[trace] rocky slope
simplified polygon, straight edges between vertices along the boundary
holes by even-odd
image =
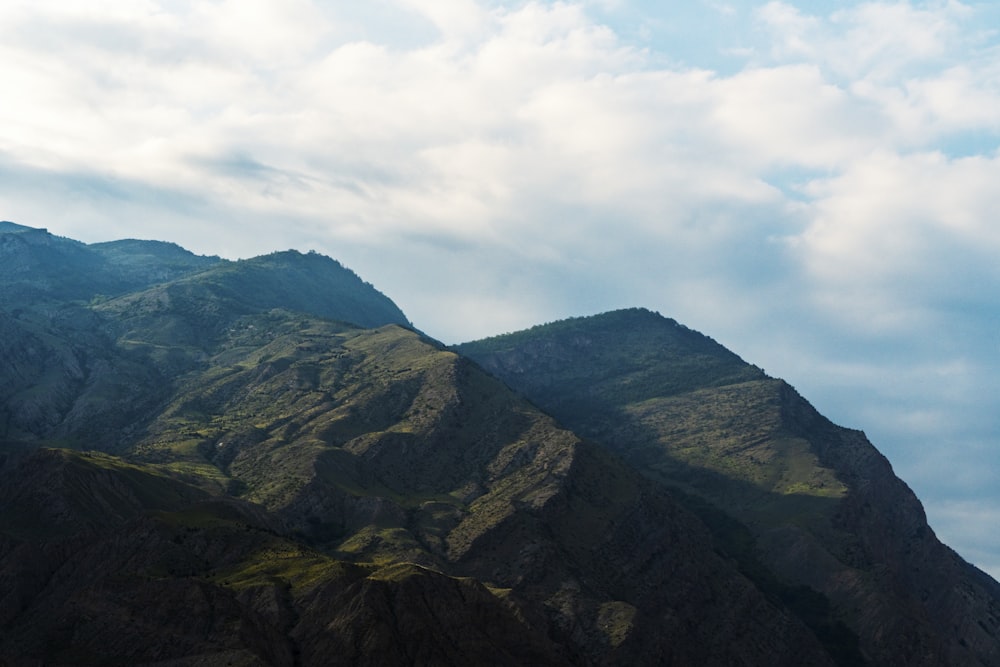
[[[404,315],[388,298],[335,261],[325,257],[288,252],[236,262],[196,256],[172,244],[146,241],[123,241],[89,245],[11,223],[1,223],[0,228],[0,366],[0,439],[57,441],[67,445],[117,451],[124,449],[165,399],[182,372],[196,368],[229,333],[230,323],[266,313],[275,307],[287,307],[370,327],[392,322],[409,325]]]
[[[16,581],[31,567],[38,585],[20,590],[7,625],[10,652],[47,660],[92,659],[99,646],[130,662],[197,655],[206,660],[284,661],[247,641],[247,628],[305,664],[329,664],[327,650],[351,657],[342,664],[480,664],[487,658],[500,664],[734,664],[832,664],[809,629],[715,553],[708,533],[697,519],[616,459],[564,430],[466,360],[397,325],[364,331],[296,315],[287,322],[271,321],[268,344],[248,350],[242,344],[217,350],[224,374],[213,364],[189,377],[184,389],[133,447],[130,464],[113,457],[46,450],[10,461],[0,497],[16,521],[6,528],[6,569]],[[124,617],[137,618],[135,628],[112,639],[112,627]],[[166,637],[177,632],[186,639],[168,651]],[[181,605],[193,597],[200,602],[186,617]],[[152,621],[142,610],[143,603],[156,606]],[[261,598],[278,609],[260,610]]]
[[[936,540],[918,500],[861,432],[835,427],[784,382],[769,378],[708,338],[648,311],[631,310],[566,321],[457,348],[578,432],[608,446],[652,480],[681,492],[695,510],[707,503],[738,523],[714,520],[717,534],[762,586],[772,577],[782,584],[817,592],[831,604],[832,615],[859,636],[861,652],[870,663],[881,665],[994,665],[1000,663],[1000,586]]]
[[[234,665],[359,664],[566,664],[546,638],[520,619],[509,604],[473,580],[454,578],[413,565],[352,565],[338,561],[280,535],[280,527],[258,507],[232,499],[214,498],[153,468],[126,464],[112,457],[42,449],[7,465],[0,490],[5,509],[0,559],[0,653],[8,664],[173,664]]]
[[[343,665],[722,665],[997,664],[997,583],[973,570],[933,538],[916,501],[862,435],[830,425],[790,389],[694,331],[640,310],[563,323],[465,347],[483,366],[418,334],[391,300],[331,259],[291,251],[233,263],[195,256],[171,244],[135,241],[88,245],[0,222],[0,246],[10,260],[0,276],[9,290],[0,310],[0,661],[8,664]]]

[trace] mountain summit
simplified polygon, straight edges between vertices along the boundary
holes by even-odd
[[[862,433],[833,425],[786,383],[769,377],[710,339],[649,311],[633,309],[535,327],[531,330],[461,345],[456,348],[584,437],[601,442],[650,479],[667,488],[711,527],[719,544],[763,590],[771,590],[797,610],[804,604],[818,605],[802,617],[841,623],[858,637],[860,651],[851,658],[841,645],[831,647],[833,654],[854,662],[862,656],[875,665],[998,665],[998,584],[936,540],[916,497]],[[841,642],[840,631],[829,625],[817,629],[819,636]],[[803,603],[798,595],[820,595]]]
[[[1000,665],[1000,586],[935,540],[918,501],[861,433],[831,425],[791,388],[698,333],[649,311],[635,309],[569,320],[449,349],[419,334],[391,301],[331,258],[291,251],[235,262],[193,255],[173,244],[131,240],[89,245],[3,222],[0,323],[0,660],[12,665],[893,665]]]

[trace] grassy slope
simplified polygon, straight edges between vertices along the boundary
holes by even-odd
[[[120,451],[146,424],[179,376],[200,367],[238,332],[252,345],[253,319],[262,318],[260,334],[265,335],[269,311],[279,307],[366,326],[408,321],[391,301],[330,258],[288,252],[237,262],[195,256],[172,244],[144,241],[123,241],[91,246],[36,230],[8,224],[0,232],[0,276],[4,289],[0,291],[0,372],[0,438]]]
[[[667,650],[719,665],[752,645],[791,664],[816,650],[807,636],[714,555],[690,517],[653,492],[621,464],[580,441],[466,361],[399,326],[360,331],[325,321],[273,314],[266,330],[237,335],[202,369],[192,373],[134,452],[141,465],[103,456],[61,453],[88,477],[105,475],[117,494],[102,501],[102,483],[52,482],[52,489],[81,489],[82,496],[65,502],[84,513],[63,524],[84,527],[93,515],[146,536],[143,549],[119,567],[137,600],[162,586],[203,587],[210,600],[204,613],[225,611],[237,626],[260,597],[278,597],[286,618],[266,621],[297,636],[290,646],[304,655],[335,645],[347,651],[336,634],[402,649],[418,637],[451,635],[450,644],[413,647],[432,655],[450,651],[460,663],[488,649],[500,663],[516,664],[527,655],[546,664],[560,664],[560,652],[649,660]],[[52,645],[72,656],[91,644],[69,639],[39,620],[56,604],[80,615],[93,612],[106,602],[94,589],[106,586],[103,580],[66,593],[35,592],[29,611],[15,619],[16,635],[41,652],[23,623],[47,627],[61,638]],[[272,524],[241,503],[202,501],[179,506],[161,503],[158,487],[236,491],[270,510],[280,522]],[[189,645],[189,651],[237,650],[228,632]],[[706,652],[714,628],[738,628],[739,639]],[[418,620],[420,600],[435,599],[433,618]],[[88,529],[120,542],[115,529],[97,524]],[[690,583],[657,587],[669,571]],[[402,615],[411,619],[403,625],[368,627]],[[361,603],[360,615],[330,611]],[[611,559],[625,570],[608,573],[602,564]],[[690,631],[680,619],[699,619],[699,631]],[[463,584],[440,572],[476,577]],[[269,532],[274,524],[288,527],[287,537]],[[106,541],[91,539],[94,559]],[[139,650],[130,644],[115,649],[125,656]],[[107,513],[126,499],[129,512]],[[537,617],[529,629],[517,615]],[[89,624],[95,636],[105,636],[107,629]],[[725,593],[741,590],[736,605]],[[328,629],[318,629],[320,607]]]
[[[102,443],[114,435],[114,449],[210,493],[229,493],[263,504],[293,531],[335,557],[377,567],[409,560],[449,572],[473,575],[498,589],[518,588],[543,608],[565,643],[587,652],[663,651],[667,633],[652,631],[655,618],[700,618],[718,605],[731,605],[720,590],[706,598],[667,588],[641,611],[635,581],[601,575],[581,590],[575,580],[593,578],[604,565],[580,554],[606,553],[624,562],[634,557],[635,525],[675,511],[667,500],[645,498],[632,474],[581,445],[578,440],[464,360],[395,325],[370,332],[273,307],[290,305],[338,319],[369,317],[401,319],[370,287],[324,258],[280,253],[256,260],[218,266],[200,274],[93,304],[102,322],[92,341],[79,348],[79,327],[58,341],[72,340],[73,358],[86,360],[68,410],[55,410],[57,427],[33,435],[51,438],[62,431],[85,447],[79,430],[64,417],[83,405],[108,406],[107,392],[150,398],[139,418],[113,406],[98,422],[104,432],[84,435]],[[654,543],[641,553],[654,580],[664,567],[690,568],[690,579],[749,590],[743,604],[768,606],[738,577],[705,551],[704,536],[685,527],[691,518],[677,518],[670,525],[692,542],[672,556]],[[761,628],[773,652],[808,650],[808,641]],[[85,365],[110,334],[116,343],[103,349],[105,373]],[[337,290],[347,289],[373,307],[366,310]],[[255,556],[241,572],[270,568]],[[134,377],[117,371],[126,359],[136,370]],[[662,526],[642,530],[651,538],[664,536]],[[583,639],[567,637],[571,626],[582,627]],[[725,613],[714,613],[726,623],[746,623]],[[189,566],[174,565],[174,573],[190,572]],[[705,633],[717,624],[704,616]],[[684,650],[705,651],[697,641]],[[620,471],[605,479],[608,464]],[[774,609],[762,617],[783,619]],[[739,641],[722,651],[739,651]]]
[[[658,478],[707,497],[725,492],[728,506],[744,509],[741,520],[768,522],[768,510],[755,515],[761,500],[769,495],[836,499],[845,491],[833,471],[822,465],[801,434],[791,432],[782,421],[780,394],[783,383],[771,379],[712,340],[647,311],[630,309],[592,318],[577,318],[457,347],[582,434],[605,442]],[[732,488],[720,489],[719,479],[730,480]]]
[[[751,645],[786,662],[816,652],[812,639],[713,554],[696,522],[626,468],[563,429],[472,364],[399,325],[365,330],[282,310],[255,311],[198,278],[102,303],[101,315],[117,319],[120,344],[132,354],[147,355],[159,373],[181,373],[153,417],[135,432],[128,454],[143,467],[215,494],[228,493],[262,505],[294,539],[236,558],[225,549],[211,558],[175,555],[145,567],[156,576],[203,579],[236,595],[263,582],[309,596],[307,588],[338,569],[336,561],[351,561],[380,581],[399,577],[376,574],[383,568],[409,562],[440,572],[470,576],[495,590],[503,607],[526,608],[572,652],[650,659],[667,651],[719,663]],[[204,507],[154,515],[153,520],[173,531],[193,529],[213,544],[229,544],[240,531]],[[690,620],[695,618],[704,640],[673,646]],[[669,572],[682,573],[691,586],[652,586]],[[741,636],[724,647],[712,647],[708,637],[724,630]],[[608,573],[606,561],[613,560],[624,569]],[[288,603],[300,614],[306,608],[301,601]],[[742,590],[735,602],[725,593]],[[216,530],[231,537],[208,538]]]

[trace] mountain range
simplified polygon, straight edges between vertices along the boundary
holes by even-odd
[[[421,333],[391,300],[332,258],[289,251],[238,261],[196,255],[170,243],[134,240],[87,244],[5,221],[0,232],[0,665],[781,665],[1000,666],[1000,585],[936,539],[919,501],[863,433],[831,424],[785,381],[770,377],[709,338],[644,308],[542,324],[529,330],[449,347]]]

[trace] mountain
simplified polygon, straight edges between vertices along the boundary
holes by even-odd
[[[131,289],[153,284],[167,282],[223,263],[221,259],[215,256],[200,256],[190,252],[173,243],[147,240],[127,239],[115,241],[91,244],[86,247],[105,260],[104,270],[115,276]]]
[[[12,665],[760,665],[997,664],[997,585],[936,542],[916,502],[862,435],[830,425],[790,389],[701,335],[644,310],[559,323],[451,350],[419,333],[390,300],[331,258],[288,251],[237,262],[197,257],[167,242],[127,241],[89,245],[1,222],[11,268],[0,277],[22,294],[0,308],[0,662]]]
[[[392,301],[335,261],[315,254],[305,255],[292,251],[236,262],[196,256],[172,244],[147,241],[125,241],[88,245],[8,222],[0,226],[0,257],[7,256],[0,273],[4,286],[0,306],[0,440],[54,439],[71,446],[120,451],[167,397],[178,374],[195,367],[230,335],[230,323],[257,318],[276,308],[291,308],[365,326],[376,326],[390,322],[410,324]]]
[[[708,338],[647,310],[634,309],[559,322],[456,347],[580,435],[604,444],[648,478],[670,489],[694,511],[699,512],[745,573],[765,588],[774,580],[787,587],[802,587],[823,595],[834,617],[859,637],[861,652],[875,665],[994,665],[1000,663],[1000,586],[940,543],[928,525],[919,501],[862,433],[839,427],[825,419],[787,383],[769,377]]]
[[[221,262],[218,257],[201,257],[168,243],[130,240],[90,245],[50,234],[47,230],[28,227],[5,221],[0,223],[0,277],[5,288],[0,295],[0,307],[13,310],[63,305],[67,302],[90,299],[100,296],[120,294],[201,270]]]
[[[235,631],[279,598],[279,619],[251,621],[284,642],[307,664],[331,664],[317,646],[344,647],[339,633],[378,633],[367,650],[339,664],[409,664],[414,651],[428,650],[427,664],[563,664],[672,663],[729,664],[746,654],[771,664],[831,664],[807,629],[716,554],[701,523],[622,463],[563,429],[466,360],[398,325],[361,331],[299,317],[271,324],[270,342],[246,355],[246,340],[237,340],[179,394],[129,453],[130,464],[108,456],[71,454],[73,478],[46,468],[54,449],[27,456],[6,478],[14,489],[0,493],[16,514],[39,518],[32,535],[8,531],[17,548],[62,554],[36,577],[49,582],[12,621],[10,636],[51,637],[107,614],[143,616],[140,610],[103,606],[108,574],[97,564],[108,560],[117,587],[122,579],[178,587],[177,596],[197,584],[206,605],[197,651],[254,650]],[[498,649],[462,645],[420,648],[409,643],[441,633]],[[233,633],[215,636],[209,618],[221,606],[228,610]],[[154,659],[125,642],[114,656],[124,662]],[[26,646],[38,658],[60,660],[41,639]],[[78,515],[39,513],[44,506],[87,508]],[[190,505],[165,502],[178,496],[185,483]],[[58,497],[35,500],[25,487]],[[265,517],[279,534],[263,538]],[[129,586],[106,602],[120,606]],[[222,509],[240,512],[235,519],[215,516]],[[139,489],[168,487],[143,499]],[[194,552],[168,547],[177,538]],[[66,652],[85,650],[69,637]],[[144,629],[159,646],[167,637]],[[343,613],[346,628],[328,628]],[[99,483],[94,464],[115,492]],[[83,595],[80,611],[65,605]],[[105,471],[134,476],[121,482]],[[53,571],[72,574],[53,581]],[[130,554],[127,563],[110,552]]]

